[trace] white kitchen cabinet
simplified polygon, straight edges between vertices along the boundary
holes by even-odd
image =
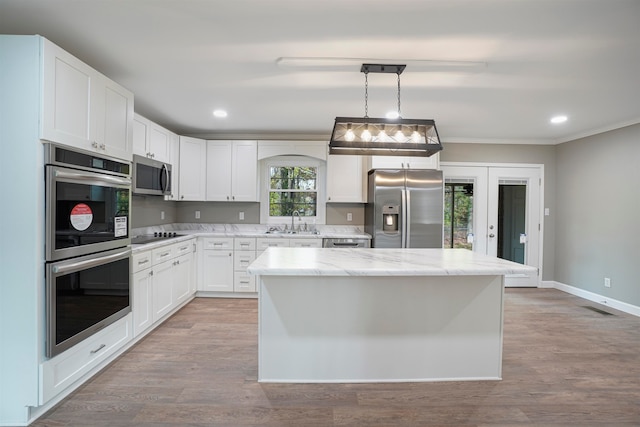
[[[229,292],[233,291],[233,275],[234,271],[233,250],[233,238],[219,237],[221,238],[203,238],[202,265],[202,281],[199,285],[198,291],[213,292]]]
[[[132,274],[132,300],[133,326],[133,333],[134,337],[143,332],[151,326],[153,322],[152,309],[152,280],[153,272],[151,268]]]
[[[180,166],[179,162],[180,156],[180,151],[179,136],[172,132],[169,136],[170,155],[169,162],[172,166],[171,175],[171,194],[165,196],[165,200],[179,200],[179,189],[180,181],[179,177],[180,173]]]
[[[40,135],[42,139],[87,150],[130,161],[132,157],[133,119],[133,94],[46,39],[42,39],[43,71],[43,105]]]
[[[172,310],[173,306],[173,265],[170,259],[166,261],[153,266],[152,297],[152,315],[154,324]]]
[[[129,342],[132,338],[131,316],[127,315],[94,334],[90,337],[53,358],[47,360],[41,364],[41,393],[40,404],[47,402],[69,387],[99,365],[113,356]]]
[[[289,246],[296,248],[322,248],[322,243],[323,243],[321,238],[293,238],[289,240]]]
[[[365,158],[362,156],[348,155],[327,155],[327,202],[338,203],[366,203],[367,191],[366,192],[367,174],[365,167]]]
[[[234,239],[234,292],[256,292],[255,277],[247,272],[247,268],[256,258],[256,238],[245,238],[239,237]]]
[[[258,160],[276,156],[280,156],[297,155],[311,157],[323,160],[327,160],[327,155],[328,141],[293,141],[285,140],[281,141],[273,140],[266,140],[264,141],[258,141]]]
[[[256,254],[259,256],[262,252],[270,247],[290,247],[289,239],[283,238],[256,238]]]
[[[195,294],[195,280],[193,247],[195,239],[185,241],[173,244],[167,244],[152,250],[137,252],[133,254],[131,268],[133,328],[134,336],[138,336],[179,306]]]
[[[406,157],[398,156],[370,156],[370,165],[369,169],[439,169],[439,152],[429,157],[411,156]]]
[[[141,116],[135,113],[133,124],[133,153],[139,155],[157,160],[166,163],[170,163],[171,151],[171,136],[172,132]]]
[[[207,142],[207,160],[206,201],[258,201],[257,184],[257,141],[222,141],[212,140]]]
[[[192,253],[188,253],[175,259],[174,263],[173,282],[173,288],[172,293],[174,306],[175,306],[189,299],[192,294],[192,288],[191,284],[194,279],[194,265]]]
[[[205,140],[195,138],[180,136],[179,141],[180,148],[179,153],[180,158],[179,177],[179,201],[204,201],[206,197],[206,176],[207,146]]]

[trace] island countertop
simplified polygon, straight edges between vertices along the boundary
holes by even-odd
[[[477,253],[464,249],[427,249],[347,248],[277,248],[266,249],[248,268],[249,274],[268,276],[475,276],[521,274],[530,275],[536,273],[536,268]]]

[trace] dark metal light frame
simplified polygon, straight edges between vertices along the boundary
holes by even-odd
[[[329,145],[329,154],[362,155],[406,156],[414,156],[429,157],[443,149],[434,121],[430,119],[404,119],[372,118],[368,117],[368,83],[367,76],[368,72],[383,73],[393,73],[398,75],[398,113],[400,113],[400,76],[406,65],[380,64],[363,64],[361,70],[365,75],[365,117],[336,117]]]

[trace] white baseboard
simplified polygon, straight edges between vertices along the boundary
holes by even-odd
[[[617,300],[604,296],[569,285],[554,281],[543,281],[540,287],[543,288],[554,288],[605,306],[613,308],[632,315],[640,317],[640,307]]]

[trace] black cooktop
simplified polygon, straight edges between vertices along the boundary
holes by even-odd
[[[155,232],[154,234],[140,235],[136,236],[131,239],[131,244],[145,244],[163,240],[170,239],[176,237],[183,236],[175,232]]]

